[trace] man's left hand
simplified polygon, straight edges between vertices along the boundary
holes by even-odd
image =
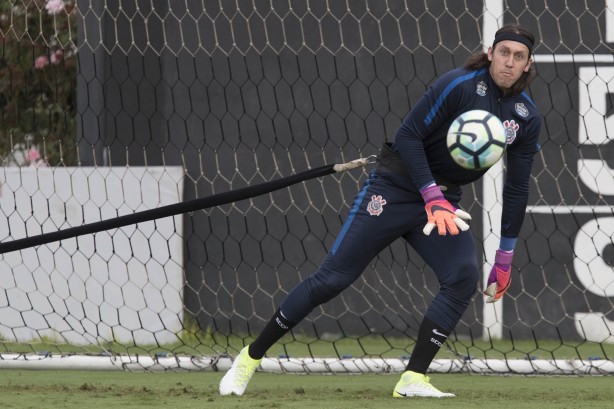
[[[492,268],[487,282],[487,286],[484,293],[488,298],[486,300],[487,303],[493,303],[502,298],[504,294],[510,286],[511,282],[511,265],[513,257],[513,251],[509,251],[497,250],[495,258],[495,263]]]

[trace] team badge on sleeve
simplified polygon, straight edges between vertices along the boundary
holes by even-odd
[[[383,206],[387,203],[385,199],[383,199],[381,195],[372,195],[371,197],[371,201],[369,202],[367,206],[367,210],[371,216],[379,216],[383,211]]]
[[[529,114],[529,112],[527,108],[524,104],[525,103],[516,103],[515,105],[515,109],[519,116],[527,118]]]
[[[480,96],[485,96],[487,92],[487,86],[485,82],[483,81],[481,81],[477,84],[476,89],[476,94],[478,94]]]

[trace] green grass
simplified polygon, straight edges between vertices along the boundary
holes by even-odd
[[[614,401],[614,377],[485,376],[460,374],[433,374],[431,378],[434,385],[443,390],[458,394],[455,399],[424,399],[399,400],[391,398],[391,391],[399,375],[298,375],[257,373],[244,396],[221,397],[217,391],[217,385],[223,374],[208,372],[153,373],[1,370],[0,375],[0,405],[4,408],[150,408],[217,408],[221,409],[230,408],[351,408],[385,409],[406,408],[483,408],[546,409],[611,408]]]

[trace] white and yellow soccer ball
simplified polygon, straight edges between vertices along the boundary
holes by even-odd
[[[506,148],[506,132],[501,120],[495,115],[485,110],[472,110],[459,115],[452,123],[447,134],[447,146],[451,156],[457,164],[466,169],[478,171],[488,169],[501,158]]]

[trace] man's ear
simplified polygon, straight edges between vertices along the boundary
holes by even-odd
[[[524,72],[528,72],[532,64],[533,61],[530,57],[524,69],[523,70]]]
[[[489,46],[487,54],[488,58],[488,61],[492,62],[493,58],[493,49],[494,48],[490,47]]]

